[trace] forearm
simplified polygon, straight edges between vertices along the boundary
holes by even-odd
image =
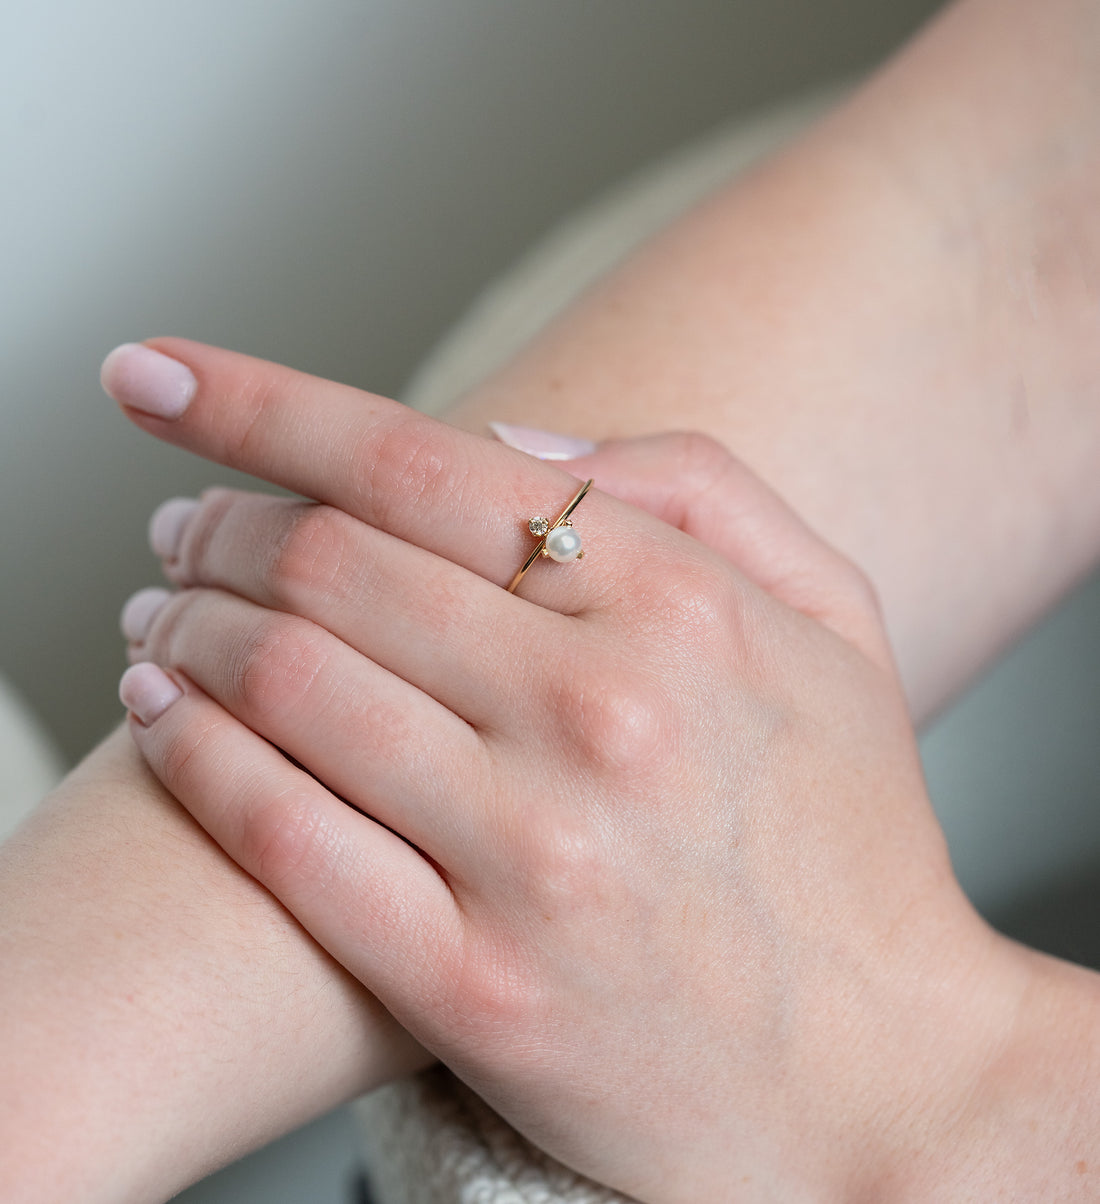
[[[600,437],[686,427],[709,431],[757,469],[870,574],[880,591],[917,710],[928,710],[1094,559],[1100,515],[1091,469],[1100,446],[1086,220],[1097,188],[1095,115],[1079,56],[1096,48],[1092,6],[969,0],[799,147],[716,198],[647,247],[453,413],[456,421],[481,429],[490,417]],[[0,987],[6,1043],[0,1193],[6,1199],[148,1200],[166,1194],[211,1166],[417,1059],[408,1042],[260,888],[226,859],[140,768],[123,735],[74,776],[1,862],[4,965],[21,965]]]
[[[879,589],[916,715],[933,709],[1094,562],[1100,542],[1100,492],[1093,487],[1100,442],[1100,367],[1095,330],[1099,237],[1093,215],[1100,188],[1099,19],[1097,5],[1073,0],[1040,5],[1019,0],[967,0],[946,14],[840,110],[790,151],[712,199],[644,248],[545,332],[525,353],[458,404],[453,420],[476,429],[492,418],[602,438],[656,430],[699,429],[718,438],[774,485],[822,533],[859,563]]]
[[[232,862],[156,782],[122,730],[82,764],[0,854],[3,924],[0,928],[0,1028],[6,1036],[0,1056],[0,1199],[12,1202],[78,1199],[83,1203],[161,1200],[216,1166],[416,1062],[416,1048],[365,990],[327,957],[275,900]]]
[[[1100,1072],[1100,1046],[1095,1019],[1100,1002],[1100,975],[1042,955],[997,938],[1001,946],[996,976],[987,973],[989,967],[972,967],[972,980],[980,983],[988,1003],[1011,1004],[1012,1023],[997,1040],[987,1045],[978,1072],[967,1081],[945,1084],[941,1075],[943,1042],[983,1023],[983,1010],[951,1005],[954,1017],[939,1035],[939,1047],[926,1051],[923,1062],[910,1063],[924,1083],[935,1085],[934,1100],[912,1118],[927,1121],[924,1138],[910,1158],[897,1158],[893,1174],[879,1181],[871,1198],[899,1204],[923,1204],[945,1200],[1047,1200],[1091,1202],[1097,1198],[1098,1145],[1096,1136],[1100,1115],[1096,1086]],[[937,983],[933,992],[942,993],[943,983]],[[906,1064],[898,1058],[895,1070]]]
[[[509,579],[524,545],[514,517],[568,490],[565,473],[405,411],[391,402],[198,344],[166,340],[119,353],[107,377],[131,418],[149,432],[327,503],[320,506],[220,492],[205,497],[171,555],[170,572],[189,587],[131,635],[148,663],[123,679],[136,741],[171,792],[450,1065],[537,1143],[579,1169],[647,1201],[722,1200],[742,1180],[770,1198],[941,1200],[980,1196],[1090,1196],[1076,1166],[1094,1138],[1094,977],[1021,952],[985,929],[958,892],[924,789],[911,731],[873,604],[856,575],[729,457],[707,453],[728,514],[712,553],[652,517],[593,490],[581,513],[595,568],[541,570],[515,599],[492,583]],[[185,365],[195,384],[182,414],[170,385]],[[642,468],[656,443],[681,453],[682,439],[635,441]],[[182,668],[191,684],[175,687],[157,664]],[[565,648],[556,604],[571,616]]]

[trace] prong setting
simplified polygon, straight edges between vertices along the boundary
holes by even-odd
[[[570,516],[594,482],[590,479],[583,484],[556,520],[552,523],[543,516],[537,515],[530,518],[527,524],[530,533],[539,541],[506,588],[508,593],[514,593],[521,580],[536,560],[545,556],[562,564],[582,559],[584,555],[580,537],[573,527]]]

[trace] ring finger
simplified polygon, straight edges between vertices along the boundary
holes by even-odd
[[[307,618],[480,728],[499,728],[538,692],[542,661],[535,659],[521,683],[517,675],[526,647],[582,638],[580,621],[506,596],[499,587],[449,561],[371,527],[329,506],[224,489],[209,490],[199,502],[175,498],[159,509],[151,523],[153,548],[162,555],[167,576],[179,586],[216,588],[234,593],[267,608]]]

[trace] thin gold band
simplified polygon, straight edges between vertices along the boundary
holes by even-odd
[[[539,539],[534,549],[526,559],[507,587],[507,592],[513,593],[525,575],[540,555],[544,553],[547,538],[552,530],[567,524],[570,516],[593,484],[593,479],[588,479],[574,496],[554,523],[550,524],[547,529]],[[578,557],[583,555],[582,551]]]

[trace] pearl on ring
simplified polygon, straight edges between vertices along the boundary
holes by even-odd
[[[548,557],[563,563],[577,561],[584,557],[580,537],[572,527],[570,516],[592,486],[593,482],[590,478],[579,489],[553,524],[544,516],[537,515],[528,520],[528,531],[539,540],[506,588],[508,593],[514,593],[517,587],[533,564],[541,557]]]
[[[571,525],[561,525],[550,530],[545,537],[545,551],[548,556],[558,562],[563,563],[569,562],[579,558],[582,553],[580,536]]]

